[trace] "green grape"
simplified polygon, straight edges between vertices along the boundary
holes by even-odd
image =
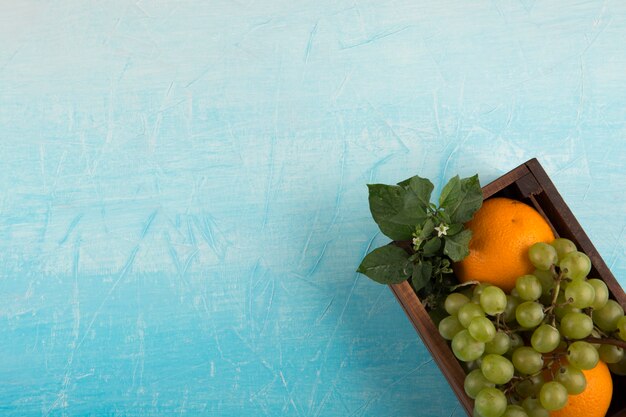
[[[529,328],[533,328],[539,325],[543,319],[544,315],[543,306],[536,302],[531,301],[527,301],[522,303],[517,307],[516,312],[516,317],[517,321],[522,327]]]
[[[521,299],[528,301],[534,301],[538,299],[542,294],[542,288],[541,283],[537,277],[533,275],[525,275],[517,278],[516,282],[515,287]]]
[[[462,364],[465,368],[467,372],[471,372],[472,371],[480,368],[480,365],[478,360],[473,360],[475,361],[463,362]]]
[[[602,344],[598,350],[599,356],[602,361],[608,364],[617,363],[621,361],[624,356],[624,352],[623,349],[617,346],[606,344]]]
[[[566,300],[571,300],[572,305],[577,308],[586,308],[592,305],[594,301],[595,297],[595,291],[593,286],[587,282],[583,280],[576,280],[578,281],[571,282],[566,288],[564,293]]]
[[[470,334],[468,330],[462,330],[453,337],[451,345],[453,352],[458,359],[465,362],[473,361],[481,357],[484,352],[485,345],[481,342],[476,341]]]
[[[547,410],[552,411],[560,410],[567,404],[568,398],[568,393],[566,388],[560,383],[556,381],[552,381],[544,384],[541,389],[539,397],[541,405]]]
[[[531,339],[531,344],[534,349],[538,352],[543,353],[547,353],[552,351],[557,348],[561,340],[561,336],[559,332],[556,328],[551,325],[547,324],[541,324],[533,333]]]
[[[527,413],[529,417],[550,417],[550,412],[543,407],[539,401],[539,399],[529,397],[522,402],[522,406]]]
[[[599,355],[597,350],[589,343],[582,341],[576,341],[569,346],[567,353],[567,359],[572,366],[582,370],[588,370],[594,368],[597,364],[599,360]]]
[[[491,353],[500,355],[504,355],[507,351],[508,352],[511,345],[511,340],[509,336],[505,333],[501,331],[497,331],[493,339],[489,342],[485,344],[485,353]]]
[[[472,301],[473,302],[478,304],[480,300],[480,297],[485,288],[486,288],[493,285],[492,284],[486,283],[479,283],[479,284],[475,286],[473,290],[471,299]]]
[[[620,362],[613,364],[609,364],[608,366],[610,370],[610,371],[617,375],[624,376],[626,376],[626,355],[625,355]]]
[[[612,300],[608,300],[605,306],[600,309],[592,311],[593,322],[602,330],[607,332],[611,332],[617,330],[617,324],[620,318],[624,316],[624,310],[616,301]]]
[[[501,417],[505,412],[507,405],[507,399],[503,392],[495,388],[483,388],[477,395],[475,399],[475,410],[484,417]]]
[[[467,328],[473,319],[477,317],[484,317],[485,313],[482,308],[478,305],[473,303],[467,303],[462,306],[458,311],[457,317],[460,323],[466,328]]]
[[[543,367],[543,358],[541,354],[531,347],[523,346],[516,349],[513,353],[512,358],[512,362],[514,366],[520,373],[529,375],[540,371]]]
[[[461,306],[471,301],[468,297],[460,293],[452,293],[447,296],[444,303],[444,307],[447,313],[451,315],[456,315]]]
[[[554,309],[555,314],[558,319],[561,320],[568,314],[571,313],[579,313],[582,311],[579,309],[574,307],[570,304],[566,304],[566,305],[561,306]],[[557,303],[561,303],[564,301],[557,301]]]
[[[528,417],[528,415],[525,410],[521,406],[517,405],[508,405],[502,417]]]
[[[466,375],[464,382],[464,389],[466,393],[470,398],[475,399],[478,393],[484,388],[491,388],[495,387],[495,384],[485,378],[480,369],[475,369]]]
[[[550,296],[550,290],[554,288],[555,282],[554,276],[551,271],[544,271],[536,269],[531,274],[538,278],[541,284],[542,288],[542,294],[546,296]]]
[[[595,295],[593,303],[592,302],[591,307],[595,310],[599,309],[605,306],[608,300],[609,294],[608,289],[606,285],[602,280],[598,279],[590,279],[586,282],[594,288],[594,293]]]
[[[585,376],[581,370],[571,365],[561,366],[555,377],[555,380],[561,383],[567,390],[568,394],[572,395],[576,395],[582,393],[585,389],[587,384]]]
[[[537,374],[529,377],[519,382],[516,386],[516,391],[518,395],[522,398],[537,396],[541,388],[544,383],[544,378],[542,374]]]
[[[488,318],[483,316],[484,317],[477,317],[473,319],[468,327],[468,330],[472,337],[477,340],[484,343],[490,342],[494,338],[496,333],[496,329],[493,323]]]
[[[582,279],[586,277],[590,271],[591,267],[591,263],[588,257],[584,253],[580,252],[572,252],[567,255],[561,260],[559,265],[561,269],[564,273],[564,276],[573,280]]]
[[[491,354],[484,355],[481,365],[481,369],[485,377],[489,380],[499,385],[504,384],[511,380],[514,374],[514,366],[510,361],[501,355]]]
[[[517,307],[521,302],[519,298],[510,295],[506,295],[507,303],[504,312],[502,313],[502,317],[507,324],[515,319],[515,311]]]
[[[529,257],[531,262],[537,269],[544,270],[549,270],[552,265],[557,263],[558,259],[556,249],[552,246],[543,242],[539,242],[532,245],[529,250]]]
[[[565,257],[568,254],[572,252],[576,252],[577,250],[576,246],[571,240],[563,238],[556,238],[551,244],[556,250],[559,261]]]
[[[618,335],[622,340],[626,341],[626,317],[622,316],[617,322],[617,325]]]
[[[593,330],[593,320],[587,315],[580,312],[571,312],[564,315],[561,320],[560,327],[561,334],[565,337],[571,339],[582,339],[589,336]]]
[[[456,316],[448,316],[441,320],[438,327],[439,332],[444,339],[448,340],[452,340],[455,335],[459,332],[465,328],[461,324]]]
[[[519,347],[523,346],[524,342],[520,335],[516,333],[513,333],[509,336],[510,340],[510,345],[509,352],[512,352]]]
[[[527,411],[528,416],[531,417],[549,417],[551,413],[544,408],[540,406],[536,408],[529,411]]]
[[[489,286],[484,289],[480,295],[480,304],[483,309],[487,314],[491,315],[495,315],[504,312],[506,307],[507,301],[506,295],[503,290],[496,286]]]

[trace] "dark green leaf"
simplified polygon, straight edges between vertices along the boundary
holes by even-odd
[[[380,184],[368,184],[369,194],[369,202],[371,214],[381,230],[385,235],[394,240],[406,240],[410,239],[415,227],[415,223],[411,223],[410,219],[402,219],[403,215],[397,216],[404,210],[404,198],[406,191],[403,187]]]
[[[390,220],[396,224],[411,225],[413,226],[421,224],[427,217],[426,211],[421,206],[408,203],[408,205],[405,205],[400,212],[391,218]]]
[[[434,186],[430,180],[416,176],[414,176],[398,184],[407,190],[407,200],[409,199],[413,200],[421,207],[426,211],[426,210],[430,204],[430,199]]]
[[[421,229],[420,235],[419,237],[423,239],[424,239],[430,236],[434,230],[435,224],[432,218],[428,218],[424,223]]]
[[[455,201],[460,193],[461,187],[460,177],[457,175],[452,177],[444,187],[441,192],[439,199],[439,203],[440,207],[446,207],[446,201]]]
[[[402,282],[408,279],[412,272],[412,263],[408,261],[409,256],[404,249],[391,245],[387,245],[376,249],[369,253],[364,259],[356,271],[364,274],[373,280],[382,284],[394,284]]]
[[[407,259],[411,262],[414,262],[420,259],[421,259],[421,253],[417,252],[413,254]]]
[[[469,243],[472,234],[470,230],[467,229],[453,236],[445,236],[444,254],[448,256],[452,261],[456,262],[460,261],[464,258],[469,254]]]
[[[477,174],[472,177],[461,179],[457,176],[453,177],[446,185],[442,191],[440,198],[440,205],[445,211],[450,218],[451,222],[456,223],[463,223],[469,221],[482,204],[482,192]]]
[[[447,235],[449,236],[451,236],[455,235],[463,230],[463,224],[459,223],[455,223],[450,225],[448,230],[447,231]]]
[[[428,283],[431,278],[432,274],[432,266],[430,262],[426,261],[422,261],[414,265],[412,274],[411,279],[412,285],[416,292],[421,290]]]
[[[444,211],[440,210],[438,213],[439,216],[443,222],[443,223],[448,224],[452,223],[452,221],[449,215]]]
[[[439,251],[441,247],[441,239],[437,237],[432,238],[426,242],[422,248],[423,254],[427,257],[436,255]]]

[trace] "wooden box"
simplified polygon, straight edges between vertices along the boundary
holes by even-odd
[[[613,299],[626,308],[626,295],[549,178],[537,159],[531,159],[482,188],[484,199],[494,196],[507,197],[522,201],[536,208],[550,223],[557,236],[571,239],[580,250],[588,255],[592,263],[591,276],[602,279],[607,285]],[[473,402],[465,393],[463,388],[465,372],[453,354],[448,343],[440,335],[437,328],[409,283],[405,281],[400,284],[390,285],[391,289],[452,388],[468,415],[472,416]],[[613,375],[614,391],[612,402],[606,417],[626,417],[626,395],[626,376]]]

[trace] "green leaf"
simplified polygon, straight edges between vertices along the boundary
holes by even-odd
[[[444,254],[448,256],[452,261],[456,262],[460,261],[464,258],[469,254],[469,242],[472,235],[471,230],[467,229],[453,236],[445,236]]]
[[[396,215],[389,220],[397,224],[411,225],[413,226],[421,224],[427,217],[426,211],[422,207],[413,205],[409,203],[409,204],[402,208],[402,210]]]
[[[414,262],[420,259],[421,259],[421,253],[419,252],[417,252],[413,254],[407,259],[411,262]]]
[[[432,234],[434,230],[435,224],[432,218],[428,218],[424,223],[421,229],[420,234],[420,238],[424,239],[428,237]]]
[[[412,285],[416,292],[419,291],[426,286],[426,285],[430,280],[432,276],[432,264],[427,261],[423,261],[414,265],[412,274],[411,279]]]
[[[459,223],[455,223],[450,225],[448,231],[447,229],[447,234],[448,236],[452,236],[457,234],[462,231],[464,227],[463,224]]]
[[[440,196],[440,207],[442,207],[453,223],[464,223],[470,220],[475,212],[481,207],[483,201],[481,189],[477,174],[468,178],[460,179],[457,175],[451,179],[444,187]]]
[[[457,175],[452,177],[444,187],[441,192],[439,199],[439,203],[440,207],[446,207],[446,201],[453,201],[457,199],[461,189],[460,177]]]
[[[404,249],[391,245],[387,245],[376,249],[369,253],[364,259],[357,270],[357,272],[362,273],[378,283],[385,284],[396,284],[404,281],[408,279],[412,272],[412,264],[408,261],[409,256]]]
[[[445,211],[441,210],[440,209],[437,213],[440,218],[444,224],[448,224],[452,223],[452,221],[450,217]]]
[[[438,237],[434,237],[432,238],[426,242],[422,248],[424,256],[428,257],[436,255],[439,251],[441,247],[441,241]]]
[[[406,193],[404,187],[379,184],[368,184],[370,210],[373,217],[383,234],[394,240],[407,240],[411,238],[415,225],[402,218],[394,219],[404,209],[404,197]]]
[[[418,176],[414,176],[397,184],[403,187],[407,190],[407,196],[426,211],[430,204],[431,193],[432,193],[434,186],[430,180]]]
[[[427,212],[430,201],[430,196],[434,187],[432,183],[428,180],[418,176],[414,176],[397,184],[404,189],[403,202],[403,208],[391,220],[396,223],[405,224],[418,225],[424,222],[427,217]]]

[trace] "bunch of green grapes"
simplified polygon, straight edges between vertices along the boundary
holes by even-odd
[[[583,371],[594,368],[600,359],[608,364],[615,373],[626,373],[626,360],[623,349],[626,338],[626,320],[623,309],[616,301],[609,299],[609,292],[605,283],[598,279],[587,279],[592,266],[589,258],[568,239],[558,238],[550,244],[536,243],[529,249],[529,258],[536,269],[533,274],[519,277],[513,290],[508,294],[495,285],[481,284],[451,294],[446,298],[444,307],[448,315],[439,324],[439,332],[445,339],[451,341],[452,352],[465,366],[468,371],[464,385],[465,391],[475,402],[474,415],[481,417],[549,417],[550,411],[559,410],[567,404],[568,396],[582,393],[587,386]]]

